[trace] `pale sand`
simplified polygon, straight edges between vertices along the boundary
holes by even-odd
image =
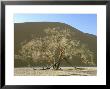
[[[17,76],[96,76],[97,74],[97,67],[79,67],[76,69],[73,67],[60,67],[63,69],[59,70],[55,70],[51,69],[47,70],[41,70],[41,68],[36,68],[36,70],[33,70],[33,68],[14,68],[14,75]]]

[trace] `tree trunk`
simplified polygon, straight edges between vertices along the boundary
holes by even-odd
[[[55,65],[54,67],[56,67],[54,69],[58,70],[60,67],[61,62],[63,58],[62,57],[63,53],[64,53],[63,49],[60,49],[60,53],[59,56],[58,61]]]
[[[53,66],[53,69],[56,69],[56,62]]]
[[[61,62],[63,58],[62,59],[63,51],[60,51],[59,57],[57,61],[55,59],[53,65],[50,65],[52,66],[45,68],[47,69],[51,69],[49,68],[53,67],[53,69],[58,70],[60,67]]]
[[[46,69],[50,69],[52,66],[54,70],[55,69],[56,69],[58,65],[58,64],[60,61],[59,60],[53,64],[49,67]],[[59,66],[60,66],[60,65],[59,64]]]
[[[60,61],[58,62],[53,65],[53,69],[58,70],[60,66]]]
[[[56,60],[54,58],[53,69],[56,69]]]
[[[58,70],[60,67],[61,62],[58,62],[56,66],[56,70]]]

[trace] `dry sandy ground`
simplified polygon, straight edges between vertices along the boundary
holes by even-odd
[[[62,67],[62,69],[60,70],[55,70],[51,69],[47,70],[41,70],[40,68],[36,68],[36,70],[33,70],[33,68],[14,68],[14,75],[17,76],[96,76],[97,74],[97,68],[95,67],[79,67],[76,69],[72,67]]]

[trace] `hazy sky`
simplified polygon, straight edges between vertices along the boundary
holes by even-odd
[[[14,17],[14,23],[30,22],[62,22],[70,25],[74,27],[83,32],[92,34],[97,35],[97,15],[95,14],[15,14]]]

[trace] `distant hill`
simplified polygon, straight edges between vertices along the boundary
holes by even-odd
[[[26,40],[27,41],[31,40],[32,38],[32,34],[33,34],[39,37],[43,37],[45,36],[44,29],[51,28],[58,28],[62,30],[66,28],[71,30],[71,34],[72,38],[70,39],[75,39],[80,41],[81,43],[86,44],[91,51],[95,53],[95,65],[96,63],[95,67],[97,64],[97,36],[87,33],[84,33],[73,27],[67,24],[58,22],[26,22],[24,23],[15,23],[14,26],[14,50],[15,54],[17,54],[19,49],[20,49],[20,43]],[[80,59],[81,58],[75,57],[74,58],[74,59],[69,61],[75,66],[90,66],[88,65],[87,65],[81,62]],[[20,66],[26,65],[25,61],[17,60],[19,59],[14,59],[15,67]],[[65,62],[64,63],[63,61],[62,66],[70,66]]]

